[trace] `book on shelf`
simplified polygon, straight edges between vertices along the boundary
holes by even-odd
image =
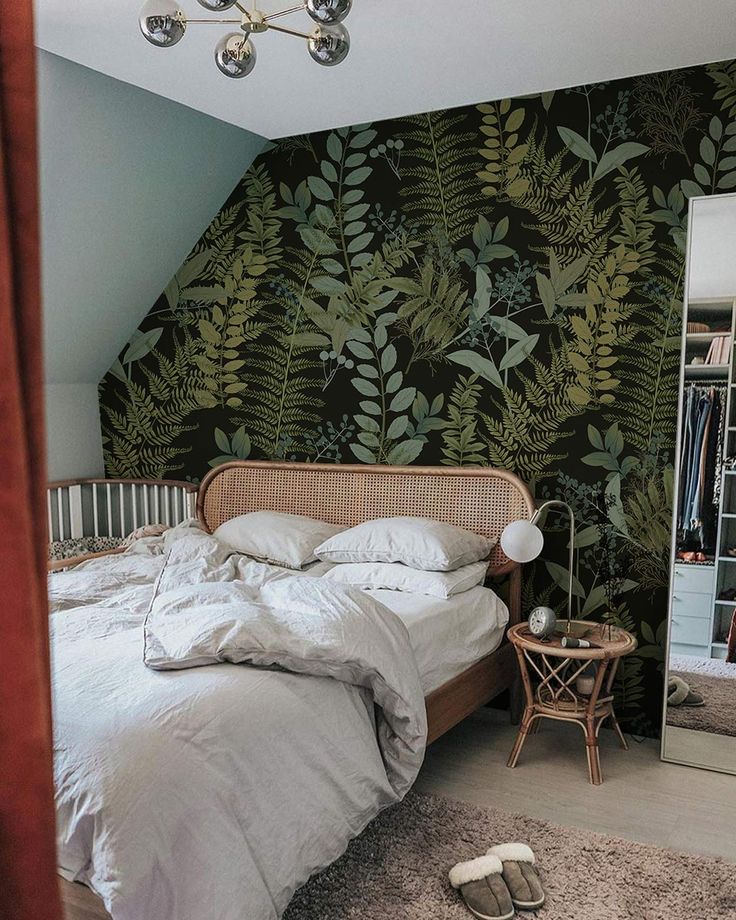
[[[724,365],[730,363],[732,343],[732,337],[729,335],[715,336],[710,344],[704,363],[708,365]]]

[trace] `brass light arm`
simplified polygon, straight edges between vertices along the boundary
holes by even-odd
[[[311,38],[310,34],[302,32],[279,26],[271,25],[269,22],[268,26],[269,30],[302,38],[307,39],[307,40]]]
[[[541,505],[534,513],[531,519],[531,523],[536,524],[539,519],[546,510],[552,508],[567,512],[570,520],[569,539],[569,574],[568,597],[567,631],[571,633],[571,629],[573,598],[573,578],[574,556],[575,526],[575,522],[574,513],[572,509],[567,503],[560,500],[548,500]]]
[[[305,7],[304,3],[299,4],[299,5],[283,10],[269,14],[264,17],[264,21],[268,22],[274,19],[282,17],[293,13],[302,11]]]

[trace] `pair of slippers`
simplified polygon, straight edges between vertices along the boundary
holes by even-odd
[[[674,675],[668,679],[668,705],[672,706],[693,707],[699,707],[704,705],[704,697],[691,689],[688,683],[678,676]]]
[[[545,894],[535,866],[535,857],[530,847],[522,843],[508,843],[491,847],[485,855],[472,860],[456,864],[449,872],[449,880],[452,887],[458,890],[471,913],[481,920],[512,920],[516,909],[528,911],[541,907],[545,899]]]

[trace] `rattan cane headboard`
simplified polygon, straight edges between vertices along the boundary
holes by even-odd
[[[414,467],[314,464],[248,461],[234,461],[215,468],[203,479],[198,493],[197,515],[210,533],[224,521],[248,512],[267,510],[303,515],[328,522],[354,526],[366,520],[382,517],[406,515],[426,517],[454,524],[478,533],[498,537],[509,522],[530,516],[535,506],[527,485],[510,472],[488,468]],[[515,567],[497,544],[490,558],[489,571],[495,575],[504,574]]]

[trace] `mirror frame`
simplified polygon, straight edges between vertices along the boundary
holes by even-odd
[[[660,755],[662,761],[736,776],[736,736],[733,737],[733,767],[723,766],[709,762],[684,759],[667,753],[667,718],[668,696],[667,692],[672,638],[672,623],[674,600],[674,568],[677,556],[677,515],[680,484],[681,434],[685,386],[685,362],[687,350],[686,325],[686,308],[689,304],[690,277],[691,273],[690,256],[692,248],[693,212],[696,202],[705,200],[732,199],[736,207],[736,191],[718,194],[698,196],[689,198],[683,288],[683,302],[679,376],[678,381],[677,422],[674,461],[672,526],[670,557],[670,577],[667,608],[667,636],[665,646]],[[716,738],[731,737],[702,732],[705,737]],[[729,297],[736,300],[736,290]],[[734,685],[736,692],[736,678]]]

